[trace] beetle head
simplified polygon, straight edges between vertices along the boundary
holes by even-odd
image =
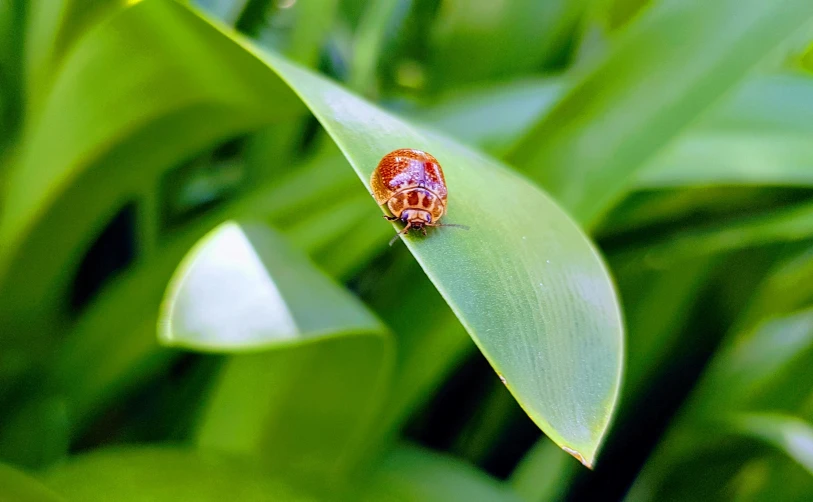
[[[402,221],[407,224],[412,228],[422,229],[425,226],[432,226],[432,215],[427,211],[419,209],[407,209],[402,212],[401,217]]]

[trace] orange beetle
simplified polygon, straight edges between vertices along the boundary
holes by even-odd
[[[423,151],[412,149],[398,149],[387,154],[382,158],[372,175],[370,182],[375,200],[380,205],[386,204],[393,216],[385,216],[389,221],[400,220],[407,225],[390,242],[390,246],[399,235],[406,233],[412,228],[422,230],[425,236],[427,226],[457,226],[467,228],[461,225],[442,224],[438,221],[446,213],[447,199],[447,189],[441,166],[433,156]]]

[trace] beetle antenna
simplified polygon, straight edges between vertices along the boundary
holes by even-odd
[[[438,224],[434,226],[453,227],[461,228],[465,230],[470,230],[470,227],[466,225],[461,224],[443,223],[438,223]]]
[[[390,240],[389,245],[390,246],[392,246],[399,236],[408,232],[411,227],[412,229],[412,224],[408,223],[405,228],[400,231]]]

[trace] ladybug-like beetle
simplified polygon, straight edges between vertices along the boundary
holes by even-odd
[[[436,158],[425,152],[413,149],[398,149],[387,154],[382,158],[372,175],[370,182],[375,200],[380,205],[386,204],[393,216],[385,216],[389,221],[400,220],[407,225],[390,241],[390,246],[398,236],[407,232],[412,228],[419,229],[426,235],[426,227],[443,226],[463,226],[461,225],[441,224],[439,220],[445,214],[447,205],[447,189],[442,169]]]

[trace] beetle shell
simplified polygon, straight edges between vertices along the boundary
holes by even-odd
[[[446,211],[447,203],[447,188],[441,166],[433,156],[423,151],[412,149],[400,149],[389,153],[382,158],[372,176],[371,183],[374,198],[379,205],[386,204],[395,219],[399,219],[408,224],[408,227],[421,229],[425,226],[436,226]]]

